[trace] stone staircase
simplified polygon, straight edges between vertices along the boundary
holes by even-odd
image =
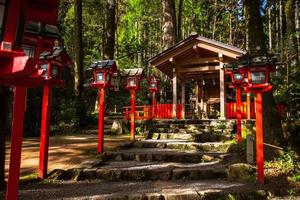
[[[133,183],[142,185],[147,182],[150,186],[162,180],[167,185],[172,185],[180,183],[182,187],[194,181],[195,185],[203,183],[212,182],[210,187],[206,187],[205,194],[210,193],[210,189],[222,186],[230,184],[239,184],[230,182],[227,178],[227,172],[228,166],[234,163],[236,155],[229,152],[232,143],[227,141],[235,136],[232,134],[233,126],[232,122],[206,120],[198,121],[192,120],[188,121],[164,121],[158,122],[153,126],[152,130],[144,134],[145,139],[138,141],[126,143],[120,146],[117,150],[106,152],[98,156],[95,161],[83,163],[81,167],[76,169],[62,170],[55,170],[49,174],[48,180],[69,181],[82,181],[107,183],[116,184],[121,182],[125,184]],[[212,199],[203,197],[195,188],[191,187],[187,196],[183,198],[182,194],[168,193],[158,197],[151,197],[154,188],[145,191],[138,187],[133,191],[122,191],[122,195],[112,194],[108,197],[102,196],[98,199],[171,199]],[[237,190],[243,191],[243,187]],[[138,193],[143,190],[143,194]],[[173,197],[168,198],[168,194]],[[134,197],[139,195],[139,198]]]

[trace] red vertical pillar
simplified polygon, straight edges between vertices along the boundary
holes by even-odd
[[[20,17],[21,1],[22,0],[10,0],[12,1],[8,1],[8,5],[7,14],[6,19],[7,17],[7,22],[5,26],[5,31],[3,39],[3,41],[13,43],[14,42],[18,27],[18,22]]]
[[[28,90],[24,87],[17,87],[16,86],[14,95],[13,116],[12,126],[11,143],[11,150],[10,157],[9,172],[7,188],[6,193],[6,200],[17,200],[19,185],[20,168],[21,160],[22,138],[23,130],[24,118],[26,99],[26,90]]]
[[[241,122],[241,117],[242,119],[241,112],[241,87],[237,86],[239,87],[236,87],[236,100],[237,108],[236,106],[237,118],[237,137],[239,144],[242,140],[242,136],[241,131],[242,131]]]
[[[156,118],[156,101],[155,92],[152,92],[152,117],[153,119]]]
[[[41,127],[40,146],[39,168],[39,177],[43,179],[46,178],[47,174],[48,160],[49,138],[50,123],[51,113],[52,92],[52,87],[48,84],[46,84],[45,86],[44,84],[43,95],[42,114]]]
[[[257,166],[258,182],[262,184],[264,183],[264,156],[263,137],[263,126],[262,99],[262,93],[257,93],[256,96],[256,102],[255,100],[256,108],[256,158]]]
[[[105,106],[105,90],[104,88],[100,88],[99,103],[99,109],[98,126],[98,152],[99,154],[103,153],[104,134],[104,124]]]
[[[135,140],[135,98],[136,92],[133,88],[131,91],[131,111],[130,126],[131,140]]]

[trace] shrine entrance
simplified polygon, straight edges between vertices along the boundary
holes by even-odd
[[[194,34],[183,40],[166,50],[149,59],[149,63],[161,73],[165,74],[168,78],[172,79],[172,116],[175,120],[178,115],[178,104],[182,104],[182,118],[197,118],[201,119],[214,118],[219,118],[221,119],[230,118],[226,113],[226,111],[232,115],[231,109],[234,107],[232,103],[226,103],[226,99],[234,95],[227,93],[228,87],[224,66],[226,63],[230,63],[235,61],[247,52],[242,49],[200,36],[196,34]],[[192,92],[187,95],[186,88],[187,83],[192,86]],[[181,89],[177,88],[180,80]],[[180,99],[178,98],[180,93]]]

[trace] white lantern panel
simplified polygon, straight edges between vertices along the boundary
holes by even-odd
[[[265,83],[266,77],[266,72],[251,72],[251,76],[252,84],[261,84]]]
[[[102,84],[104,84],[104,73],[102,72],[98,73],[96,75],[96,82]]]
[[[136,85],[136,83],[135,78],[134,80],[133,78],[129,80],[129,86],[131,87],[135,87]]]
[[[235,73],[234,76],[234,81],[242,81],[243,80],[243,76],[239,73]]]

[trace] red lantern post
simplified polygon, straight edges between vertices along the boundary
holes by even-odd
[[[117,70],[117,66],[115,61],[113,60],[106,60],[102,61],[98,61],[93,63],[90,68],[93,70],[93,82],[90,87],[98,88],[100,94],[99,95],[99,103],[98,124],[98,144],[97,151],[99,154],[103,153],[104,133],[104,127],[105,107],[105,89],[109,87],[112,87],[111,80],[112,82],[112,74],[116,72]]]
[[[47,174],[48,164],[49,137],[50,127],[51,109],[52,103],[52,87],[55,86],[60,86],[60,87],[64,85],[64,81],[62,81],[62,73],[65,68],[70,62],[70,58],[64,48],[60,47],[55,47],[52,52],[44,52],[40,55],[39,62],[39,68],[40,74],[36,74],[33,76],[39,79],[41,75],[46,80],[43,84],[43,94],[42,113],[41,126],[40,147],[39,170],[39,178],[46,178]]]
[[[245,86],[244,78],[244,74],[237,71],[229,70],[227,70],[227,73],[230,74],[231,78],[231,82],[230,87],[232,87],[236,89],[236,102],[237,120],[237,138],[239,143],[242,142],[242,126],[241,122],[242,118],[241,107],[242,107],[241,102],[241,88],[244,84]]]
[[[51,37],[58,34],[54,31],[52,33],[53,27],[57,30],[55,26],[57,20],[58,0],[40,2],[30,2],[26,0],[22,1],[16,0],[12,0],[5,3],[0,4],[1,10],[5,12],[0,12],[0,19],[5,21],[0,22],[0,28],[3,35],[0,35],[3,39],[0,43],[0,65],[0,84],[15,88],[11,144],[11,152],[8,181],[6,195],[6,200],[13,200],[17,199],[18,193],[21,157],[22,139],[24,117],[26,97],[26,91],[28,87],[34,87],[45,84],[45,80],[37,66],[40,52],[46,49],[52,49],[55,37]],[[30,23],[29,21],[35,21],[35,23],[39,24],[37,34],[33,33],[36,26],[28,27]],[[47,11],[38,8],[43,8],[47,4]],[[51,29],[51,33],[47,31]]]
[[[150,85],[149,90],[152,94],[152,118],[154,119],[156,116],[156,93],[158,90],[158,85],[159,83],[155,77],[152,77],[149,82]]]
[[[263,131],[263,120],[262,101],[263,101],[262,97],[262,93],[270,91],[272,87],[269,82],[269,76],[270,66],[250,66],[252,67],[243,68],[239,70],[247,73],[248,83],[249,84],[245,86],[245,92],[250,92],[256,95],[255,101],[256,107],[256,151],[257,173],[257,179],[259,183],[263,184],[264,182],[264,155],[263,136],[264,132]]]
[[[136,90],[140,88],[140,83],[143,76],[143,69],[141,68],[136,68],[134,69],[127,69],[125,70],[125,74],[128,76],[127,81],[126,89],[130,90],[131,92],[131,98],[130,102],[131,104],[130,123],[130,128],[131,140],[135,141],[135,102]]]

